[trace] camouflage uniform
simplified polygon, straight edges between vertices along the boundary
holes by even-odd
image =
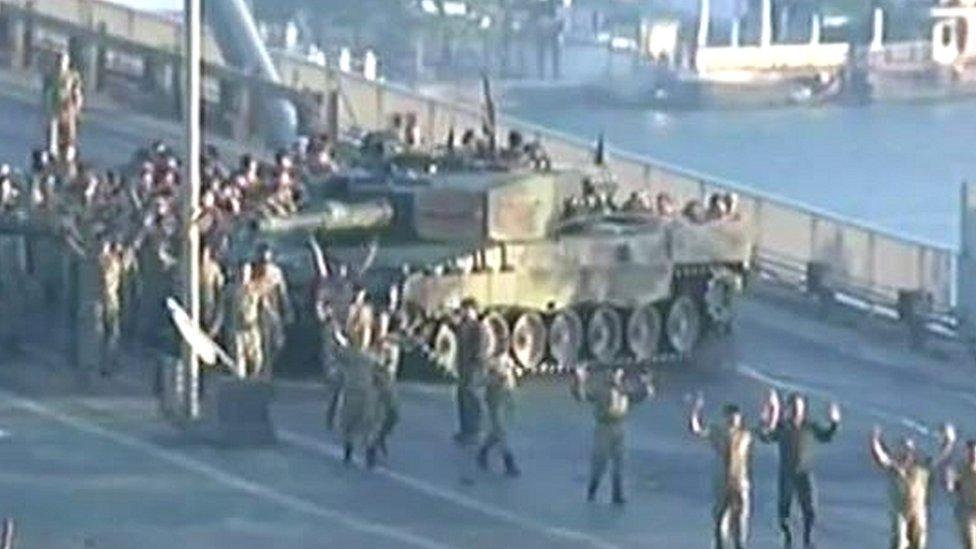
[[[889,487],[892,509],[892,530],[891,549],[923,549],[927,546],[928,494],[931,477],[931,468],[924,463],[899,464],[895,463],[888,470],[890,483]]]
[[[374,426],[377,396],[373,375],[373,357],[353,347],[343,348],[341,361],[343,372],[342,405],[340,417],[340,431],[343,442],[345,463],[351,463],[354,450],[357,446],[366,447]]]
[[[715,505],[713,509],[714,532],[716,547],[723,547],[731,539],[737,549],[745,546],[748,534],[750,511],[750,490],[749,457],[754,439],[752,432],[748,428],[724,426],[720,429],[712,428],[707,438],[721,459],[721,469],[717,472],[715,480]]]
[[[457,370],[458,376],[457,399],[460,429],[455,438],[463,443],[476,440],[480,433],[482,421],[482,400],[479,394],[485,378],[484,336],[481,322],[476,318],[466,318],[459,324],[458,333]]]
[[[81,76],[76,70],[63,66],[50,84],[47,93],[48,112],[50,117],[48,132],[50,151],[59,157],[68,146],[74,146],[77,142],[78,120],[83,105],[82,82]]]
[[[949,491],[954,494],[953,506],[961,543],[963,549],[976,549],[976,470],[971,464],[966,464],[950,478],[948,484]]]
[[[488,413],[489,429],[487,436],[478,454],[479,465],[484,469],[488,466],[488,454],[493,447],[497,446],[501,452],[506,473],[510,476],[516,476],[520,473],[508,443],[508,423],[514,408],[514,392],[517,385],[513,361],[510,355],[505,353],[488,360],[488,373],[485,394],[485,400]]]
[[[25,307],[22,288],[26,277],[24,261],[24,241],[22,236],[0,234],[0,347],[7,349],[15,349],[19,345],[20,333]],[[6,215],[0,210],[0,217]]]
[[[285,343],[285,325],[291,320],[292,310],[284,274],[276,264],[269,262],[265,262],[255,269],[255,279],[261,300],[260,314],[260,324],[264,359],[266,363],[260,375],[271,376],[274,362]]]
[[[200,293],[201,301],[201,324],[205,332],[215,339],[220,333],[223,322],[222,296],[226,280],[220,263],[209,253],[204,253],[201,263],[200,279],[201,289]]]
[[[122,293],[125,278],[134,269],[135,261],[133,252],[112,244],[111,248],[103,250],[99,257],[99,271],[100,293],[97,311],[97,332],[99,336],[101,367],[104,375],[116,370],[118,366],[120,333],[121,335]]]
[[[393,335],[385,335],[378,342],[376,359],[374,365],[374,382],[376,389],[376,430],[371,446],[374,452],[378,450],[386,454],[386,441],[399,420],[399,406],[396,388],[396,383],[400,362],[401,351],[399,339]]]
[[[651,386],[645,382],[629,387],[625,386],[621,373],[617,370],[606,368],[592,374],[593,378],[588,380],[582,377],[577,377],[577,385],[573,388],[576,398],[592,404],[595,422],[594,440],[587,496],[590,501],[594,500],[600,483],[609,463],[612,477],[612,498],[615,503],[620,504],[625,502],[623,494],[623,467],[625,436],[624,422],[630,409],[631,401],[639,402],[651,394]]]
[[[368,352],[372,345],[374,321],[374,315],[372,306],[368,303],[357,304],[355,303],[349,307],[346,320],[346,333],[349,338],[350,346],[361,352]]]
[[[262,374],[264,367],[264,347],[262,343],[262,332],[260,323],[261,295],[253,281],[244,280],[237,289],[234,301],[234,339],[235,357],[239,374],[248,377],[255,377]]]

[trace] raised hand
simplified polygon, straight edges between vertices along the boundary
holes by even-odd
[[[828,418],[831,423],[839,423],[841,420],[841,410],[839,405],[835,402],[831,402],[828,408]]]
[[[943,427],[941,432],[943,439],[946,443],[952,443],[956,441],[957,436],[955,428],[951,423],[946,423]]]

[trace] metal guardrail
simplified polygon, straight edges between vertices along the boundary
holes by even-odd
[[[784,277],[797,276],[784,266],[821,262],[832,266],[831,276],[842,292],[867,298],[886,308],[896,304],[899,290],[919,290],[930,295],[937,314],[953,314],[956,304],[956,251],[949,247],[880,228],[736,183],[614,148],[609,148],[612,166],[624,192],[638,188],[668,192],[680,199],[702,199],[714,191],[733,191],[740,196],[740,209],[750,218],[760,266],[770,271],[781,270]],[[359,127],[374,128],[385,126],[388,113],[415,112],[422,120],[428,143],[445,137],[451,128],[481,127],[480,113],[475,107],[427,97],[401,86],[373,81],[291,57],[282,56],[275,59],[285,85],[294,89],[339,90],[347,103],[347,111]],[[97,0],[36,0],[31,9],[68,24],[112,38],[109,47],[134,47],[178,54],[181,42],[178,23]],[[591,142],[514,118],[502,117],[503,129],[516,128],[526,133],[541,135],[554,159],[564,165],[589,163]],[[277,84],[260,83],[214,62],[208,69],[220,72],[223,78],[238,78],[249,84],[280,88]],[[28,7],[28,0],[0,0],[0,6]]]

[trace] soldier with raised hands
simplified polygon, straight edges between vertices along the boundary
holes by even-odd
[[[721,549],[729,546],[740,549],[746,546],[749,529],[751,481],[750,458],[756,431],[771,431],[774,418],[778,417],[779,400],[772,390],[763,410],[764,425],[757,429],[746,426],[742,411],[737,405],[729,403],[723,406],[724,424],[720,426],[709,425],[703,418],[704,399],[701,395],[697,396],[690,415],[689,426],[693,434],[708,441],[719,458],[714,487],[715,500],[713,510],[713,534],[715,547]]]
[[[392,317],[389,311],[381,311],[378,316],[374,347],[375,358],[374,369],[374,382],[376,389],[376,404],[374,432],[367,451],[367,464],[371,466],[375,463],[377,453],[388,454],[387,440],[399,420],[399,403],[396,390],[396,383],[399,370],[401,354],[401,342],[397,327],[392,325]]]
[[[95,331],[99,334],[101,371],[102,375],[108,376],[117,370],[119,360],[123,295],[126,279],[136,268],[136,258],[134,249],[127,247],[118,240],[107,239],[103,243],[98,259],[100,291],[97,311],[99,320]]]
[[[952,497],[953,508],[961,544],[964,549],[976,549],[976,440],[969,439],[965,444],[965,457],[959,465],[947,467],[945,475],[945,485],[948,492]]]
[[[807,413],[807,399],[799,393],[792,393],[788,398],[789,407],[787,416],[779,414],[780,407],[775,391],[769,397],[778,401],[769,406],[769,411],[777,414],[769,419],[771,428],[760,431],[759,438],[764,443],[777,443],[779,452],[778,499],[778,517],[785,547],[791,547],[793,538],[789,523],[793,499],[798,500],[803,518],[803,542],[806,547],[812,546],[812,532],[815,520],[815,486],[812,470],[812,448],[815,442],[826,443],[832,440],[840,424],[840,407],[832,402],[827,409],[827,423],[820,423],[810,418]]]
[[[70,57],[67,52],[60,52],[55,73],[45,81],[45,95],[46,109],[49,119],[47,131],[50,152],[57,158],[61,158],[68,147],[77,147],[78,122],[84,101],[81,76],[77,71],[71,68]]]
[[[508,442],[508,422],[514,408],[514,393],[517,386],[514,361],[510,354],[505,350],[487,359],[487,375],[485,391],[485,400],[488,416],[488,433],[477,455],[477,463],[481,469],[487,470],[489,453],[496,447],[500,450],[506,476],[516,477],[521,474]]]
[[[572,394],[578,400],[592,405],[595,422],[594,440],[587,494],[588,501],[594,501],[602,479],[609,463],[612,483],[612,502],[621,506],[626,502],[623,491],[623,463],[625,448],[625,421],[632,403],[638,403],[655,393],[649,377],[642,375],[625,375],[625,371],[618,367],[603,366],[601,367],[579,368],[574,371]]]
[[[927,546],[928,532],[929,490],[933,470],[939,469],[950,457],[956,438],[955,428],[950,424],[945,424],[941,433],[941,446],[938,453],[935,457],[928,456],[918,449],[914,440],[908,437],[903,439],[901,447],[896,453],[891,453],[883,442],[881,428],[876,426],[873,431],[870,443],[871,454],[877,465],[886,473],[890,483],[890,501],[891,529],[890,548],[895,549],[923,549]]]

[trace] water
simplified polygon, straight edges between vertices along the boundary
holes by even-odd
[[[184,0],[109,0],[109,2],[144,11],[160,11],[175,12],[182,11]]]
[[[879,226],[941,243],[957,246],[959,238],[959,186],[962,179],[976,177],[976,101],[939,104],[881,104],[858,108],[790,109],[759,111],[710,111],[666,114],[640,110],[538,103],[524,104],[516,96],[506,109],[514,115],[573,134],[591,137],[603,130],[613,146],[744,184]]]

